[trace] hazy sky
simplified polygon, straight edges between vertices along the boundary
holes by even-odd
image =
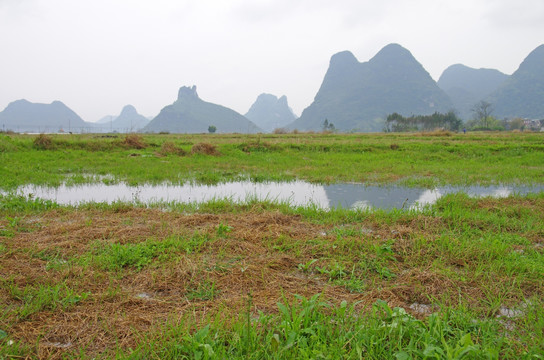
[[[447,66],[458,63],[477,68],[487,67],[511,74],[531,51],[544,42],[544,0],[254,0],[0,0],[0,111],[14,100],[24,98],[33,102],[49,103],[55,100],[61,100],[87,121],[95,121],[106,115],[118,115],[125,104],[132,104],[144,115],[153,116],[176,99],[178,87],[197,85],[199,95],[203,100],[223,105],[245,114],[258,95],[264,92],[286,96],[297,116],[312,102],[334,53],[348,49],[362,62],[367,61],[388,43],[396,42],[408,49],[436,81]]]

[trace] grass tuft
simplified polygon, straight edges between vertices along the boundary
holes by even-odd
[[[202,154],[206,155],[219,156],[220,154],[217,149],[217,146],[209,143],[198,143],[194,145],[193,145],[191,149],[191,153],[196,154]]]

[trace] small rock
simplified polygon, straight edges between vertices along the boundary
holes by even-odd
[[[372,234],[374,231],[371,229],[365,228],[361,228],[361,232],[364,234]]]
[[[136,297],[142,299],[147,300],[151,300],[152,298],[153,297],[149,294],[144,292],[145,293],[140,293],[136,295]]]
[[[65,343],[57,342],[52,343],[46,342],[41,344],[48,347],[51,347],[64,349],[68,348],[72,346],[72,343],[70,342]]]
[[[431,314],[432,312],[432,306],[430,305],[424,304],[414,303],[410,305],[409,308],[415,312],[421,314]]]
[[[515,329],[515,325],[512,321],[508,321],[500,320],[498,322],[503,326],[505,330],[510,331],[514,331]]]
[[[522,310],[518,309],[511,309],[504,306],[501,306],[501,308],[499,310],[497,317],[501,317],[512,318],[519,317],[524,315],[524,313]]]

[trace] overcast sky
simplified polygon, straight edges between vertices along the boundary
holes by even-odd
[[[510,75],[531,51],[544,42],[544,0],[294,0],[6,0],[0,0],[0,111],[13,101],[24,98],[32,102],[48,103],[59,99],[87,121],[95,121],[104,116],[119,114],[124,105],[132,103],[142,115],[153,116],[176,99],[178,87],[196,85],[201,99],[226,106],[245,114],[258,95],[263,92],[287,96],[290,105],[298,116],[312,102],[334,53],[348,49],[362,62],[367,61],[386,45],[394,42],[406,47],[436,80],[448,65],[460,63],[477,68],[494,68]]]

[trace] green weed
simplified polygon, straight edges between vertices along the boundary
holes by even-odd
[[[216,287],[215,282],[210,280],[211,279],[206,279],[206,280],[198,282],[195,287],[191,288],[186,295],[187,299],[191,301],[197,300],[201,301],[212,300],[216,297],[219,291]]]
[[[13,298],[21,302],[16,312],[19,318],[24,319],[37,312],[48,310],[54,311],[58,308],[65,309],[87,299],[90,294],[89,292],[77,293],[64,284],[50,285],[40,284],[36,286],[27,285],[24,289],[19,289],[13,282],[6,281],[3,286],[8,288],[10,293]]]

